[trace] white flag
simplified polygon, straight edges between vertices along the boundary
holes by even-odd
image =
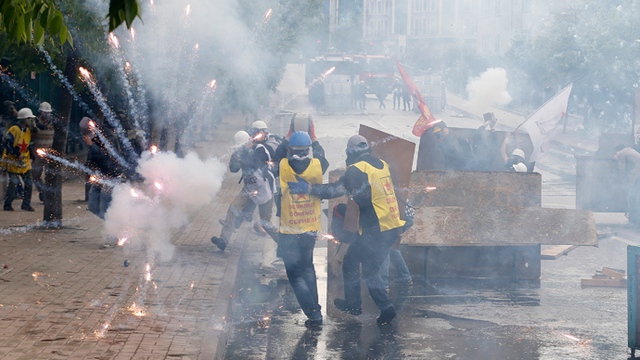
[[[531,162],[539,160],[546,155],[551,141],[560,130],[561,120],[566,114],[569,98],[573,84],[570,84],[543,105],[521,124],[528,132],[533,145],[533,151],[529,158]]]

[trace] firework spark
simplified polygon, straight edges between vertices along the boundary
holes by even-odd
[[[272,10],[273,9],[269,8],[264,15],[264,21],[265,23],[268,22],[272,14]]]
[[[112,33],[109,33],[108,37],[108,41],[109,43],[113,48],[117,49],[120,47],[119,42],[119,41],[116,36]]]

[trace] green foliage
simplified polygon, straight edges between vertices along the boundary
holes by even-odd
[[[114,30],[124,22],[129,29],[136,17],[140,18],[140,7],[137,0],[110,0],[108,19],[109,17],[109,30],[110,32]]]
[[[548,85],[558,89],[577,79],[581,79],[574,84],[573,95],[587,101],[592,114],[597,114],[605,122],[622,124],[631,112],[633,101],[633,90],[640,85],[640,43],[637,36],[640,32],[640,4],[633,0],[606,1],[602,0],[574,0],[558,5],[541,21],[532,36],[516,38],[507,56],[518,68],[528,75],[535,88],[541,89]]]
[[[43,45],[45,38],[45,32],[53,37],[57,37],[59,42],[64,45],[66,43],[73,45],[73,39],[64,21],[62,12],[58,8],[53,0],[2,0],[0,3],[0,30],[7,35],[7,40],[18,43],[27,43],[32,41],[37,45]]]

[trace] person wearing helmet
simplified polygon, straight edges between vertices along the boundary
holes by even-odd
[[[288,151],[289,137],[294,133],[298,131],[306,132],[309,135],[312,142],[312,152],[314,156],[320,159],[325,159],[325,154],[324,150],[317,140],[316,138],[315,129],[312,116],[309,114],[294,113],[294,114],[290,122],[289,130],[286,137],[278,147],[275,152],[274,160],[278,163],[287,156]]]
[[[53,137],[52,108],[48,102],[42,102],[39,106],[38,115],[35,120],[35,127],[32,135],[34,144],[33,151],[37,148],[50,149],[52,145]],[[38,192],[40,202],[44,200],[45,185],[43,179],[46,169],[46,162],[44,158],[39,156],[36,154],[32,154],[33,161],[32,164],[32,175],[34,184]]]
[[[210,241],[223,252],[236,229],[245,217],[248,211],[253,212],[252,206],[258,205],[260,219],[254,226],[255,231],[261,230],[275,238],[277,234],[274,226],[271,222],[273,203],[273,195],[275,191],[275,177],[271,171],[272,163],[272,156],[265,142],[268,133],[263,129],[252,127],[248,133],[250,137],[246,144],[237,148],[232,154],[229,163],[229,170],[234,173],[242,171],[242,180],[244,185],[241,191],[232,202],[228,209],[225,220],[220,222],[223,226],[219,236],[212,236]],[[238,138],[243,137],[243,134],[237,134]]]
[[[8,129],[4,140],[3,147],[2,164],[6,167],[9,178],[9,183],[5,196],[3,209],[6,211],[13,211],[12,202],[17,197],[16,190],[19,185],[23,182],[23,197],[21,209],[27,211],[35,211],[31,204],[31,200],[33,184],[31,170],[31,130],[28,124],[33,124],[35,117],[30,108],[21,108],[17,114],[17,123]]]
[[[500,148],[500,152],[505,165],[506,171],[522,172],[523,166],[527,168],[527,172],[529,167],[526,162],[526,157],[525,153],[521,148],[517,147],[516,148],[517,144],[512,144],[515,139],[510,133],[507,133]],[[513,149],[510,155],[507,155],[507,149],[510,144]],[[517,165],[522,163],[523,165]]]
[[[341,311],[354,315],[362,314],[360,287],[360,267],[370,295],[381,312],[377,320],[378,324],[383,325],[395,319],[396,313],[380,274],[381,265],[388,255],[390,249],[398,237],[405,223],[401,218],[388,164],[384,161],[372,155],[367,139],[360,135],[355,135],[348,139],[346,151],[347,157],[346,161],[347,169],[345,173],[337,182],[328,184],[309,184],[303,179],[287,183],[292,194],[309,194],[324,199],[334,198],[346,195],[353,199],[359,208],[358,223],[358,232],[345,253],[342,265],[345,299],[334,299],[334,305]]]
[[[280,222],[278,238],[278,252],[283,259],[287,276],[302,310],[308,318],[304,324],[308,327],[321,326],[323,320],[319,303],[315,269],[313,263],[313,253],[317,232],[321,230],[321,201],[318,197],[306,194],[292,194],[288,184],[301,179],[310,184],[321,184],[324,173],[328,167],[328,161],[324,167],[320,159],[312,157],[311,146],[312,142],[308,133],[304,131],[296,131],[289,137],[287,157],[280,161],[280,179],[281,197],[278,205],[280,209]]]

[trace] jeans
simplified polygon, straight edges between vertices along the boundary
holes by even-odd
[[[255,205],[249,196],[242,190],[231,203],[226,214],[225,223],[221,231],[220,237],[227,243],[228,243],[232,235],[246,217],[245,215],[248,211],[253,212]],[[273,203],[273,198],[267,202],[258,206],[261,226],[265,227],[265,231],[267,231],[268,224],[270,223],[272,215]],[[271,233],[269,235],[273,236]]]
[[[287,276],[302,310],[309,319],[314,320],[322,320],[321,307],[318,302],[318,295],[316,278],[316,274],[313,262],[313,252],[315,244],[316,233],[292,234],[281,234],[279,236],[279,250],[281,253],[285,267]]]
[[[9,183],[7,189],[4,201],[4,206],[7,207],[11,206],[13,201],[17,197],[16,190],[19,183],[21,178],[24,184],[23,192],[22,208],[29,208],[31,205],[31,201],[33,185],[32,175],[30,170],[22,174],[8,172],[9,179]]]
[[[342,267],[344,282],[345,302],[348,307],[353,308],[361,308],[360,265],[362,269],[362,275],[366,283],[370,296],[381,311],[389,308],[393,305],[387,295],[386,288],[380,274],[380,269],[390,250],[398,237],[400,228],[389,230],[382,232],[374,228],[364,228],[361,235],[356,235],[355,239],[349,246],[345,254]]]
[[[389,286],[389,267],[391,263],[396,271],[397,276],[396,277],[397,281],[401,283],[410,283],[412,279],[410,272],[400,251],[394,247],[392,247],[389,252],[389,255],[384,261],[381,268],[381,276],[386,288]]]
[[[88,207],[91,212],[102,219],[104,219],[105,214],[110,204],[112,198],[111,189],[97,184],[92,184],[89,191],[88,200]]]

